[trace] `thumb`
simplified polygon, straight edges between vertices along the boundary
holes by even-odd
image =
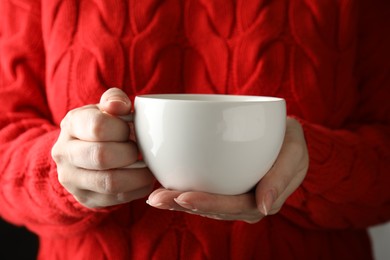
[[[299,187],[306,175],[309,161],[306,143],[301,125],[294,119],[288,118],[287,121],[285,138],[279,154],[273,166],[269,171],[262,179],[257,186],[256,191],[256,198],[258,210],[265,215],[274,214],[279,211],[284,203],[291,194]]]
[[[98,105],[100,110],[116,116],[126,115],[130,114],[131,108],[131,102],[128,96],[121,90],[117,88],[111,88],[106,91],[106,93],[105,91],[101,97],[99,105]]]

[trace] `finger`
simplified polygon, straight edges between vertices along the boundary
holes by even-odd
[[[206,214],[216,214],[237,215],[258,212],[255,199],[253,194],[246,194],[234,196],[228,196],[199,192],[184,192],[168,190],[162,188],[156,190],[149,196],[148,203],[152,206],[163,209],[188,210],[195,212]]]
[[[100,100],[99,107],[101,110],[106,112],[112,115],[126,115],[130,114],[131,108],[131,102],[127,95],[121,90],[117,88],[110,88],[102,95]]]
[[[127,170],[128,169],[118,169],[103,171],[94,171],[75,168],[72,172],[65,174],[59,171],[59,182],[71,192],[74,194],[81,190],[89,191],[101,194],[112,195],[129,192],[151,186],[155,183],[155,178],[147,168]]]
[[[283,203],[289,192],[290,183],[294,179],[295,175],[295,166],[289,159],[288,161],[289,156],[286,151],[282,151],[278,159],[273,167],[263,178],[258,185],[256,190],[257,204],[258,208],[264,215],[268,215],[272,209],[277,208],[276,201],[280,202],[277,204]]]
[[[99,208],[117,205],[130,202],[139,199],[146,197],[150,193],[153,188],[153,185],[149,186],[146,186],[137,190],[129,192],[114,194],[103,194],[90,191],[81,191],[76,195],[74,197],[78,202],[86,207],[91,208]]]
[[[122,120],[106,113],[102,113],[96,106],[92,105],[70,111],[61,123],[61,128],[67,132],[69,136],[73,138],[88,141],[118,141],[116,142],[126,141],[129,139],[130,129],[128,124]]]
[[[127,166],[136,162],[138,157],[138,150],[136,146],[133,142],[125,142],[121,143],[115,142],[86,142],[78,140],[70,140],[66,147],[66,155],[69,162],[76,167],[93,170],[102,170],[116,168],[121,168]]]
[[[181,210],[179,209],[185,210],[185,209],[179,206],[174,200],[176,198],[182,193],[181,191],[169,190],[163,188],[159,188],[152,192],[149,196],[147,202],[150,205],[157,208],[164,209],[170,209]]]
[[[177,204],[189,210],[203,212],[213,214],[236,215],[244,215],[258,213],[256,202],[254,195],[250,193],[240,195],[230,196],[214,194],[199,192],[187,192],[179,195],[175,200]]]
[[[184,192],[167,190],[162,188],[154,191],[149,197],[147,203],[152,206],[161,209],[167,209],[181,211],[191,214],[218,220],[229,220],[227,221],[238,220],[250,223],[257,223],[263,216],[257,209],[253,193],[249,194],[237,196],[226,196],[209,194],[197,192]]]

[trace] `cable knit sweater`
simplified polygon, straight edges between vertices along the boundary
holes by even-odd
[[[284,0],[147,0],[143,1],[129,0],[0,0],[0,216],[15,224],[25,226],[40,236],[39,259],[343,259],[372,259],[366,227],[390,219],[390,66],[389,0],[344,0],[340,1]],[[256,224],[212,220],[188,214],[151,208],[142,199],[111,209],[91,210],[82,206],[58,183],[56,169],[50,155],[51,148],[59,134],[59,122],[70,109],[97,102],[108,87],[121,87],[133,98],[137,94],[178,92],[201,93],[223,93],[279,96],[286,99],[288,112],[302,123],[310,154],[310,165],[306,179],[290,197],[277,215],[267,217]]]

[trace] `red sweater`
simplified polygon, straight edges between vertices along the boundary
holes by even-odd
[[[386,0],[313,1],[309,0],[284,1],[242,0],[149,0],[81,1],[49,0],[45,1],[0,0],[0,216],[15,224],[25,226],[40,236],[39,259],[328,259],[371,259],[370,243],[365,228],[390,219],[390,33],[390,2]],[[58,183],[55,165],[50,156],[51,148],[59,133],[59,122],[70,109],[97,102],[108,87],[120,87],[133,97],[137,94],[179,92],[249,94],[279,96],[286,99],[289,114],[299,119],[303,125],[310,155],[310,166],[306,179],[287,201],[279,214],[267,217],[256,224],[212,220],[183,213],[153,209],[141,200],[113,208],[92,210],[83,207]]]

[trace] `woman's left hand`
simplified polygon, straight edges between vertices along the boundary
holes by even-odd
[[[299,187],[306,175],[309,162],[309,157],[302,127],[298,121],[292,118],[287,118],[286,133],[282,147],[273,167],[268,172],[257,185],[254,191],[246,194],[230,196],[213,194],[200,192],[184,192],[160,188],[151,193],[148,199],[147,203],[152,206],[161,209],[167,209],[180,211],[220,220],[239,220],[251,223],[255,223],[261,220],[264,216],[275,214],[279,211],[288,197]]]

